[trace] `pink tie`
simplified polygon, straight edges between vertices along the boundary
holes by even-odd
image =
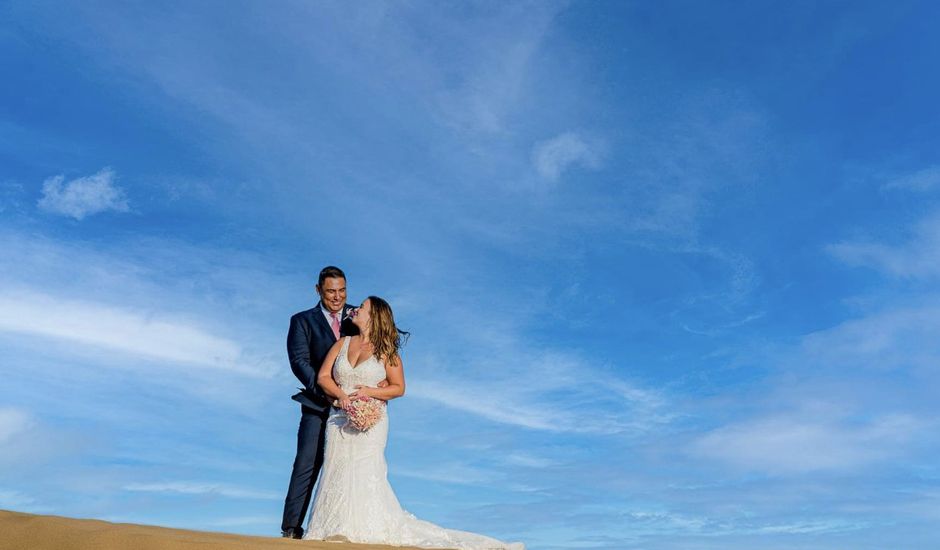
[[[336,340],[339,340],[340,336],[340,325],[339,321],[338,314],[333,311],[330,315],[332,319],[331,326]]]

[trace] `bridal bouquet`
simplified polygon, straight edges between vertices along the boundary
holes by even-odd
[[[380,421],[384,412],[385,402],[382,400],[363,395],[358,395],[352,398],[348,407],[344,408],[347,416],[347,425],[351,426],[360,431],[366,431]]]

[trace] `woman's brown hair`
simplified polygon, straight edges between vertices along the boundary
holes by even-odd
[[[393,365],[398,357],[400,348],[407,339],[408,333],[400,330],[396,327],[393,314],[390,305],[383,299],[376,296],[369,296],[368,299],[371,305],[370,322],[370,338],[373,348],[373,353],[376,358],[383,361],[388,365]]]

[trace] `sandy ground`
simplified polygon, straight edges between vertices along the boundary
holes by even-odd
[[[34,515],[0,510],[0,550],[270,550],[388,550],[395,547],[400,550],[406,547],[396,547],[330,542],[301,541],[269,537],[248,536],[186,530],[131,524],[118,524],[95,520],[65,518],[56,516]]]

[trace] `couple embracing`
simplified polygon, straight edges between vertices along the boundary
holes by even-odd
[[[291,317],[287,346],[291,369],[304,387],[292,398],[301,404],[302,413],[298,435],[297,450],[284,510],[282,532],[283,537],[465,550],[524,550],[522,543],[505,543],[482,535],[444,528],[416,518],[402,509],[388,481],[385,453],[389,424],[386,402],[403,395],[405,390],[404,369],[399,353],[402,332],[396,327],[391,308],[385,300],[371,295],[357,308],[346,305],[346,276],[338,267],[328,266],[320,272],[317,287],[321,302],[315,307]],[[380,418],[366,429],[351,422],[354,401],[372,401],[380,404]],[[313,507],[306,531],[301,527],[312,497]]]

